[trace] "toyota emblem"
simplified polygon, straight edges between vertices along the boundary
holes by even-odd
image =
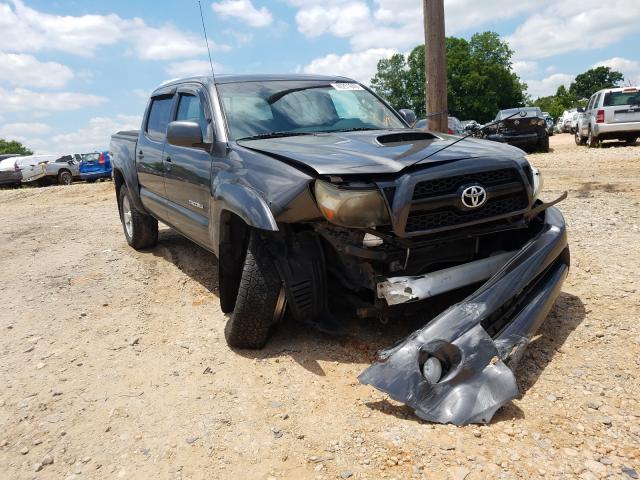
[[[473,185],[466,188],[462,191],[461,200],[463,205],[468,208],[477,208],[483,206],[487,199],[487,194],[485,189],[481,186],[477,185]]]

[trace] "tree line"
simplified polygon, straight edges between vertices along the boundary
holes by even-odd
[[[623,81],[623,75],[606,67],[596,67],[577,76],[568,89],[561,85],[555,95],[539,98],[534,101],[527,93],[527,86],[514,71],[512,63],[513,52],[508,45],[497,33],[489,31],[475,34],[469,40],[453,37],[446,37],[449,115],[458,117],[462,120],[472,119],[485,123],[493,119],[499,110],[530,105],[538,106],[556,118],[566,109],[586,104],[585,99],[597,90],[616,86]],[[409,108],[415,111],[418,118],[425,118],[425,86],[424,45],[418,45],[408,55],[398,54],[378,61],[376,75],[369,81],[373,90],[388,101],[395,108]]]

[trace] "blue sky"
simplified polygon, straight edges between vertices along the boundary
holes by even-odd
[[[138,127],[148,93],[161,82],[174,77],[208,72],[208,65],[196,0],[157,1],[0,0],[0,138],[16,138],[39,152],[81,152],[108,147],[109,136],[114,130]],[[220,0],[202,2],[212,51],[217,72],[310,72],[342,74],[367,83],[373,73],[378,60],[397,52],[407,52],[423,41],[421,0]],[[477,31],[494,30],[504,37],[515,51],[514,68],[529,87],[529,93],[534,97],[553,93],[559,84],[569,84],[576,75],[597,64],[605,64],[623,72],[628,82],[640,83],[640,28],[640,2],[587,0],[444,0],[447,34],[468,38]]]

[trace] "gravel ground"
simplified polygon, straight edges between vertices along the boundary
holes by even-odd
[[[640,219],[640,148],[616,145],[594,150],[575,146],[569,135],[551,137],[552,153],[529,156],[545,175],[546,200],[568,189],[570,197],[561,206],[569,225],[573,265],[561,297],[520,366],[518,377],[523,396],[500,410],[490,425],[458,427],[420,422],[410,410],[355,379],[378,350],[410,332],[417,325],[356,322],[349,336],[329,337],[285,321],[264,351],[230,351],[223,338],[224,317],[218,306],[214,257],[166,228],[161,231],[159,245],[150,252],[136,252],[127,246],[118,220],[112,183],[0,191],[0,356],[0,478],[249,478],[262,479],[431,478],[471,479],[494,478],[637,478],[640,471],[640,348],[639,321]]]

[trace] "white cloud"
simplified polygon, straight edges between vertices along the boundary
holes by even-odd
[[[51,131],[51,127],[44,123],[34,122],[32,123],[13,123],[0,126],[0,138],[24,142],[34,135],[40,135],[48,133]]]
[[[106,150],[109,146],[111,135],[122,130],[136,130],[140,128],[141,116],[121,115],[115,117],[92,117],[85,126],[71,132],[51,134],[51,129],[46,124],[32,123],[15,124],[15,129],[22,132],[21,136],[16,138],[38,154],[55,153],[82,153]]]
[[[3,50],[14,52],[32,52],[54,50],[87,57],[93,56],[100,47],[123,43],[128,44],[127,51],[142,59],[163,60],[188,57],[201,54],[206,50],[203,39],[198,35],[185,32],[170,24],[157,27],[148,25],[140,18],[125,19],[115,14],[99,15],[63,16],[44,13],[28,7],[20,0],[10,0],[10,3],[0,3],[0,28]],[[210,41],[212,49],[230,49],[225,45],[219,45]]]
[[[139,58],[149,60],[165,60],[188,57],[201,54],[206,52],[206,46],[202,37],[185,33],[171,25],[166,25],[162,27],[149,27],[141,19],[133,19],[131,27],[127,29],[130,38],[132,42],[132,53]],[[218,47],[215,45],[211,45],[211,41],[209,46]]]
[[[56,88],[64,87],[74,76],[74,72],[66,66],[55,62],[40,62],[34,56],[26,54],[16,54],[0,52],[0,82],[4,82],[27,87]]]
[[[5,89],[0,87],[0,112],[8,112],[33,111],[37,112],[58,111],[71,111],[91,106],[97,106],[107,101],[107,99],[100,96],[89,94],[69,92],[38,92],[23,88],[16,88],[12,90]]]
[[[198,76],[202,75],[207,76],[211,76],[211,67],[208,60],[187,60],[182,62],[177,62],[168,64],[165,70],[169,75],[176,78],[192,76]],[[215,73],[220,73],[224,71],[223,66],[214,62],[213,68]]]
[[[362,52],[352,53],[341,55],[331,54],[324,57],[315,59],[301,70],[305,73],[317,73],[342,75],[354,79],[363,83],[368,83],[375,74],[378,60],[389,57],[398,52],[393,49],[381,49],[370,49]]]
[[[516,52],[519,59],[541,59],[569,52],[602,48],[617,42],[629,34],[637,32],[640,15],[640,2],[624,0],[611,0],[604,2],[597,0],[564,0],[551,3],[548,7],[526,19],[507,40]]]
[[[99,46],[114,44],[123,38],[122,19],[116,15],[105,15],[60,16],[43,13],[28,7],[20,0],[11,0],[11,5],[6,3],[0,4],[0,27],[3,49],[23,52],[27,51],[58,50],[82,56],[92,55]]]
[[[211,4],[212,10],[224,18],[232,17],[242,21],[249,26],[257,28],[269,26],[273,21],[273,17],[269,10],[265,7],[258,9],[254,6],[251,0],[223,0],[220,2]]]
[[[50,139],[45,139],[44,143],[38,139],[34,142],[32,142],[33,148],[38,150],[45,149],[49,151],[64,152],[77,152],[82,153],[90,151],[108,149],[111,135],[118,131],[125,130],[136,130],[140,128],[141,122],[141,116],[118,115],[114,118],[108,117],[95,117],[89,120],[88,125],[73,132],[55,135]]]
[[[541,80],[524,80],[528,87],[528,92],[531,96],[534,99],[555,94],[557,88],[561,85],[569,86],[576,76],[562,73],[555,73]]]
[[[625,84],[630,84],[636,86],[640,85],[640,61],[618,57],[614,57],[609,59],[598,62],[592,66],[594,67],[603,66],[609,67],[613,70],[623,73],[625,80]]]
[[[342,38],[348,38],[353,50],[364,50],[372,48],[388,48],[407,49],[424,42],[424,34],[422,2],[414,0],[375,0],[373,7],[361,0],[289,0],[289,3],[299,8],[296,18],[298,30],[306,36],[315,37],[325,34],[329,34]],[[517,3],[510,0],[486,0],[482,2],[465,0],[445,0],[446,29],[448,36],[469,29],[477,29],[484,24],[512,18],[538,9],[552,0],[521,0]]]
[[[537,62],[533,61],[517,61],[513,63],[512,67],[515,72],[518,76],[522,78],[523,76],[532,74],[536,72],[538,68]]]

